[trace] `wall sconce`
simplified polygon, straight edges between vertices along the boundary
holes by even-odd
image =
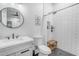
[[[47,21],[47,29],[50,29],[50,21]]]
[[[51,26],[51,32],[55,31],[54,30],[54,26],[52,24]]]

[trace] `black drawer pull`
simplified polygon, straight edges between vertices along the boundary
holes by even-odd
[[[24,50],[26,51],[22,51],[21,54],[22,54],[29,51],[30,50]]]

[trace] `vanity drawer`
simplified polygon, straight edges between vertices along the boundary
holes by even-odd
[[[16,55],[17,56],[31,56],[32,53],[31,52],[29,49],[27,49],[22,51],[21,50],[20,54]]]
[[[33,52],[33,51],[32,47],[28,48],[29,49],[26,48],[19,51],[17,51],[11,54],[7,55],[8,56],[31,56]]]

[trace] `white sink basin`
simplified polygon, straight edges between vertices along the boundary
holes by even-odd
[[[1,39],[0,42],[0,49],[3,48],[8,47],[13,45],[22,44],[20,43],[25,43],[33,41],[33,39],[29,37],[25,36],[21,36],[23,37],[20,37],[16,39],[8,39],[10,40],[6,39]]]

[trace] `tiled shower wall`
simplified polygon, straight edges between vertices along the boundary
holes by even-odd
[[[61,11],[52,16],[54,18],[52,19],[55,26],[54,37],[55,35],[55,40],[59,41],[58,42],[58,48],[63,49],[63,50],[71,53],[75,55],[79,55],[79,5],[78,5],[71,7],[67,9]],[[55,10],[60,9],[68,5],[72,5],[70,4],[56,4],[58,5],[54,5],[54,7],[55,9],[53,10],[57,9]]]

